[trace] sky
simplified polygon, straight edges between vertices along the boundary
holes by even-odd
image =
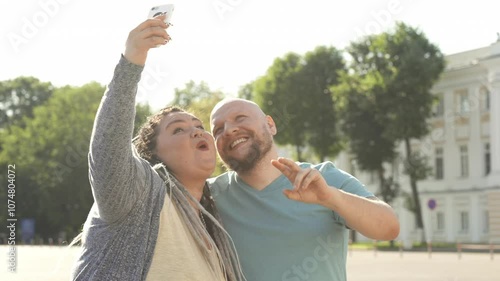
[[[156,110],[172,102],[175,88],[182,89],[188,81],[207,82],[211,90],[220,90],[230,96],[235,96],[239,88],[264,74],[275,58],[284,56],[288,52],[303,54],[321,45],[342,49],[363,36],[390,30],[397,21],[402,21],[421,30],[431,42],[437,45],[445,55],[488,46],[497,40],[497,34],[500,30],[499,2],[488,0],[465,1],[395,0],[352,1],[316,0],[301,1],[291,0],[169,0],[159,1],[37,0],[8,1],[0,0],[0,82],[22,76],[32,76],[59,86],[69,85],[78,86],[94,81],[105,85],[109,82],[122,52],[129,32],[147,18],[148,12],[152,6],[170,3],[176,5],[172,20],[173,26],[168,30],[173,40],[164,46],[150,50],[139,88],[137,101],[150,104]]]

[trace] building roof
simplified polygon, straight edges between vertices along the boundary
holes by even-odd
[[[445,59],[447,64],[446,65],[446,70],[451,70],[463,68],[468,67],[475,65],[480,61],[486,60],[492,58],[500,56],[500,40],[499,40],[489,46],[471,50],[454,54],[446,55]]]

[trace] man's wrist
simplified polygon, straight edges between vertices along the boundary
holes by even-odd
[[[324,198],[320,200],[319,205],[321,205],[327,208],[335,211],[338,205],[339,200],[341,200],[342,192],[336,188],[328,186],[328,188],[323,197]]]

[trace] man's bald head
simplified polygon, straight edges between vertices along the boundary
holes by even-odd
[[[252,114],[257,117],[265,117],[266,115],[262,110],[255,102],[239,98],[225,98],[216,104],[213,109],[210,116],[210,124],[212,129],[214,125],[214,120],[216,123],[218,118],[227,115],[228,112],[235,111],[233,112],[243,111],[248,112]]]
[[[219,110],[224,107],[229,106],[242,106],[246,108],[249,108],[256,112],[256,113],[260,113],[260,115],[265,116],[265,114],[259,106],[255,102],[239,98],[225,98],[216,104],[213,109],[211,113],[211,117],[212,116]]]

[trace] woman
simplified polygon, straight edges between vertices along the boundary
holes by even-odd
[[[124,53],[116,67],[113,78],[102,100],[96,116],[91,140],[89,156],[89,176],[95,202],[89,214],[81,236],[82,252],[78,259],[72,276],[74,280],[244,280],[232,242],[222,227],[205,181],[215,169],[216,154],[213,137],[204,130],[201,121],[194,116],[176,107],[168,107],[151,117],[141,130],[135,141],[136,151],[131,144],[135,111],[135,98],[137,87],[146,59],[148,50],[160,44],[165,44],[171,39],[166,31],[167,27],[162,16],[144,22],[130,32]]]

